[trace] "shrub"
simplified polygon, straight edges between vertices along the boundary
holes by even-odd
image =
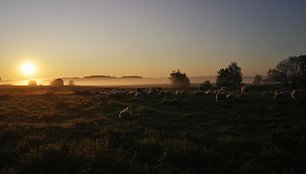
[[[37,82],[34,80],[29,80],[28,82],[28,86],[37,86]]]
[[[176,88],[186,88],[190,86],[190,81],[186,74],[185,73],[181,73],[180,70],[175,71],[177,72],[174,71],[171,73],[169,78],[173,87]]]
[[[64,86],[64,82],[63,79],[59,78],[58,78],[54,80],[50,83],[50,86],[56,87],[60,87]]]

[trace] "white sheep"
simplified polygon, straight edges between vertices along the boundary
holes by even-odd
[[[221,89],[217,91],[216,96],[216,101],[222,101],[227,99],[227,92],[225,90]]]
[[[120,110],[119,117],[121,119],[129,119],[133,117],[133,114],[131,110],[127,107],[127,108],[121,111]]]

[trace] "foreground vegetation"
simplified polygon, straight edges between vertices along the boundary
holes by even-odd
[[[196,96],[189,94],[182,96],[149,96],[141,98],[129,97],[112,98],[106,95],[96,95],[84,96],[72,95],[69,88],[54,89],[55,93],[45,94],[41,88],[0,88],[0,173],[129,173],[234,173],[306,173],[306,153],[306,114],[305,102],[283,101],[275,101],[271,98],[261,96],[259,92],[250,92],[248,96],[239,100],[216,102],[213,96]],[[128,120],[119,120],[118,112],[128,106],[133,109],[134,117]]]

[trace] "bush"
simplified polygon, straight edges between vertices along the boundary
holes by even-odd
[[[28,82],[28,86],[37,86],[37,82],[34,80],[29,80]]]
[[[169,78],[173,87],[176,88],[186,88],[190,86],[190,81],[186,74],[185,73],[181,73],[180,70],[175,71],[177,72],[174,71],[171,73]]]
[[[50,83],[50,86],[56,87],[60,87],[64,86],[64,82],[63,79],[59,78],[58,78],[54,80]]]

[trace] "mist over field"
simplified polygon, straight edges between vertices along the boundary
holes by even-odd
[[[71,80],[73,81],[75,85],[84,86],[118,86],[139,85],[170,85],[170,81],[167,77],[164,77],[160,78],[109,78],[64,78],[65,85],[66,84]],[[210,81],[211,83],[215,83],[216,81],[216,77],[212,76],[198,76],[196,77],[190,77],[190,80],[192,84],[199,84],[204,82],[205,81]],[[1,82],[0,80],[0,85],[27,85],[28,81],[29,80],[2,80]],[[49,85],[52,79],[37,79],[37,83],[40,84],[45,85]],[[247,77],[243,77],[243,82],[246,83],[251,83],[254,79],[254,77],[246,76]]]
[[[25,0],[0,0],[0,174],[173,174],[306,174],[306,17],[305,12],[306,0],[216,0]]]

